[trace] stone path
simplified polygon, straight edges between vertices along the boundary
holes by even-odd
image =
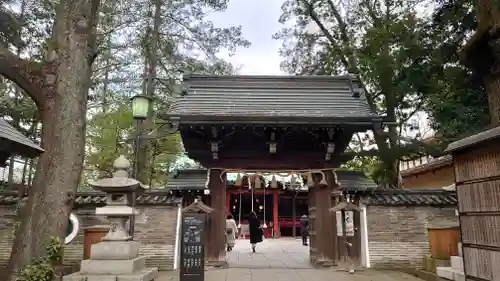
[[[212,270],[206,271],[205,281],[422,281],[422,279],[403,273],[388,271],[375,271],[371,270],[361,271],[351,274],[344,272],[327,269],[260,269],[230,268],[228,269]],[[156,281],[179,281],[179,274],[176,272],[162,272]]]
[[[235,247],[232,252],[228,253],[227,258],[230,268],[224,269],[212,269],[205,271],[205,281],[333,281],[422,281],[422,279],[403,273],[390,271],[380,271],[370,270],[358,271],[352,274],[334,269],[316,269],[311,267],[308,262],[309,256],[309,248],[302,245],[301,240],[282,238],[280,239],[270,239],[258,244],[257,253],[251,253],[250,245],[248,240],[238,240]],[[161,272],[159,278],[154,281],[179,281],[179,272]]]
[[[312,268],[309,264],[309,247],[302,245],[301,240],[290,238],[281,238],[279,239],[266,239],[261,243],[257,244],[257,249],[256,253],[252,253],[249,240],[237,240],[236,244],[232,251],[227,253],[227,259],[228,263],[231,268],[281,268],[304,269]]]

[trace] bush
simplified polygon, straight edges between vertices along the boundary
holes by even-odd
[[[33,263],[24,267],[21,271],[19,277],[17,277],[16,281],[52,281],[54,277],[54,266],[62,263],[63,255],[63,244],[60,238],[56,237],[50,237],[45,246],[46,255]]]
[[[52,281],[54,277],[54,270],[51,263],[46,259],[43,258],[36,261],[32,264],[28,265],[21,270],[20,276],[15,281]]]
[[[63,257],[63,251],[64,249],[63,244],[60,238],[58,237],[50,237],[50,238],[47,242],[45,248],[47,258],[53,266],[54,265],[58,265],[62,263]]]

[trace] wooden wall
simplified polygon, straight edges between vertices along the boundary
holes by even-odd
[[[455,173],[463,249],[464,267],[466,280],[500,280],[500,154],[500,146],[494,142],[481,144],[478,148],[454,153]]]
[[[418,173],[411,173],[405,174],[403,171],[402,175],[403,187],[408,189],[412,188],[417,189],[437,189],[454,184],[454,171],[452,165],[446,165],[441,167],[436,168],[432,168]]]

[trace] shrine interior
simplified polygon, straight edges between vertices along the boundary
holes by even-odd
[[[278,219],[280,232],[280,236],[293,236],[293,218],[294,214],[293,209],[293,196],[282,195],[279,197],[278,210]],[[238,225],[245,224],[252,209],[252,194],[248,193],[241,193],[239,194],[230,194],[230,203],[229,211],[233,216],[238,224]],[[267,226],[271,229],[273,228],[273,212],[274,214],[273,198],[273,194],[266,194],[264,200],[264,194],[253,194],[253,208],[260,221],[265,222]],[[300,236],[300,229],[299,220],[301,215],[308,214],[308,208],[307,195],[302,195],[295,197],[295,214],[296,236]]]

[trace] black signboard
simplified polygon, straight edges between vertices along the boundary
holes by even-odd
[[[206,214],[198,213],[184,213],[182,216],[181,249],[180,270],[180,281],[204,281],[204,267],[205,263],[204,256],[204,229]]]

